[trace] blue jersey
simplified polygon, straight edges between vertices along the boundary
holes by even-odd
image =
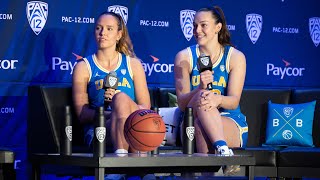
[[[89,103],[91,108],[99,107],[104,105],[104,94],[105,90],[103,88],[103,84],[104,78],[110,73],[100,65],[97,60],[95,53],[83,59],[87,65],[89,73],[89,80],[87,88],[89,99]],[[114,71],[116,72],[119,81],[118,86],[116,93],[119,92],[123,92],[129,96],[134,102],[135,100],[134,85],[132,71],[130,61],[130,57],[119,53],[119,58],[117,66]]]
[[[220,56],[219,56],[217,61],[213,64],[212,70],[214,71],[213,78],[213,87],[212,91],[217,94],[222,95],[227,95],[227,87],[230,69],[229,68],[230,57],[232,52],[234,48],[230,46],[225,46],[224,48],[224,52],[220,53]],[[197,60],[200,54],[200,53],[198,45],[194,45],[187,48],[189,54],[190,70],[191,71],[190,76],[191,84],[190,82],[191,87],[191,91],[192,90],[198,87],[200,83],[200,74],[197,65]],[[227,112],[239,112],[240,114],[240,108],[238,107],[234,110],[228,110],[220,109],[220,111]]]

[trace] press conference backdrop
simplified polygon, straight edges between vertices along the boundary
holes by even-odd
[[[245,86],[274,87],[294,87],[298,88],[313,87],[320,87],[320,78],[318,74],[320,65],[320,11],[319,0],[268,0],[264,1],[246,0],[203,0],[199,1],[189,0],[163,0],[159,1],[137,0],[70,0],[66,1],[57,0],[28,1],[24,0],[1,0],[0,5],[0,114],[0,147],[13,148],[17,154],[16,166],[19,179],[23,179],[27,169],[26,155],[27,87],[32,84],[70,84],[74,67],[79,59],[95,52],[96,48],[93,35],[94,25],[100,13],[107,10],[119,13],[127,24],[136,54],[142,61],[149,86],[174,87],[174,59],[177,52],[195,43],[193,35],[193,20],[195,11],[203,7],[218,5],[222,7],[226,16],[228,28],[231,32],[233,44],[246,55],[247,63],[247,71]]]

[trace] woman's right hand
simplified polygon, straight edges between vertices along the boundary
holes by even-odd
[[[213,82],[213,73],[215,72],[207,70],[200,73],[200,86],[199,84],[200,89],[207,89],[207,86],[208,84]]]
[[[112,103],[112,99],[114,95],[116,90],[111,88],[107,88],[104,94],[104,97],[105,101],[110,103],[111,101]]]

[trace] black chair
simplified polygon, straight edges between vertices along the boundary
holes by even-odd
[[[289,89],[268,89],[250,88],[248,89],[244,89],[242,95],[240,103],[241,111],[246,117],[249,129],[249,133],[248,137],[247,148],[241,149],[235,149],[233,153],[242,155],[244,154],[249,155],[253,155],[256,159],[256,165],[249,167],[250,169],[247,173],[251,172],[253,176],[258,177],[266,177],[275,178],[278,176],[277,171],[277,149],[270,147],[263,147],[262,145],[265,141],[265,137],[268,108],[268,101],[270,100],[275,103],[284,104],[288,104],[290,100],[291,90]]]

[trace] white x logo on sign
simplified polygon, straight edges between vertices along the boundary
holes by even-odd
[[[289,124],[289,122],[303,111],[303,109],[295,115],[290,119],[287,121],[285,119],[282,115],[281,117],[281,114],[274,109],[273,109],[286,123],[280,128],[278,130],[273,136],[273,137],[277,135],[280,130],[284,128],[287,124],[302,138],[304,137],[293,127],[291,126],[293,125]]]

